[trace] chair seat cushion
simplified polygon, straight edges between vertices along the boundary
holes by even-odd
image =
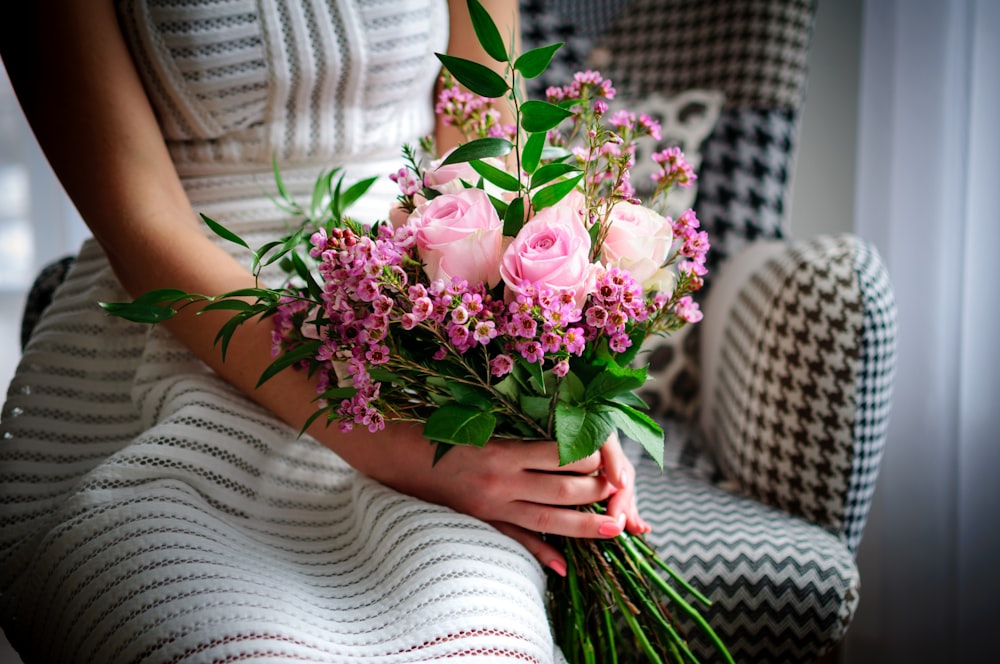
[[[664,560],[715,603],[703,612],[738,662],[808,662],[832,646],[844,634],[858,603],[859,575],[853,556],[841,539],[822,528],[735,492],[713,481],[721,477],[686,423],[666,422],[667,450],[664,471],[634,445],[627,446],[637,468],[640,512],[654,529],[647,538]],[[714,661],[712,649],[692,624],[686,624],[695,653],[705,662]]]

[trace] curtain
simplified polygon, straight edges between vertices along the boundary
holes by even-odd
[[[996,624],[1000,624],[1000,477],[1000,294],[1000,101],[1000,4],[990,0],[867,0],[864,7],[859,105],[856,231],[877,245],[893,278],[899,314],[899,362],[891,425],[873,510],[859,554],[862,583],[861,603],[843,649],[843,661],[853,664],[929,661],[993,661]]]

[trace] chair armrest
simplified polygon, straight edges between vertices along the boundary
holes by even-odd
[[[891,286],[883,264],[874,249],[855,235],[826,236],[791,245],[780,242],[755,243],[723,267],[706,303],[701,352],[703,384],[701,430],[724,476],[748,494],[763,502],[816,523],[841,536],[852,551],[856,550],[866,520],[884,446],[895,365],[896,315]]]

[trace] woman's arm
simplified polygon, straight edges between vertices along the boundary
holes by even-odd
[[[122,285],[133,295],[164,287],[213,294],[255,285],[252,275],[207,237],[201,229],[176,172],[121,33],[111,0],[54,0],[44,3],[17,2],[0,9],[0,52],[32,129],[62,184],[105,252]],[[357,430],[348,434],[316,423],[309,432],[357,469],[397,489],[500,524],[509,531],[514,528],[583,537],[607,536],[616,520],[552,506],[590,503],[616,493],[616,487],[604,478],[536,472],[556,470],[555,445],[540,444],[531,451],[506,445],[487,446],[488,450],[459,450],[432,467],[432,448],[413,427],[395,426],[377,435]],[[285,371],[256,389],[257,380],[270,361],[270,323],[243,325],[231,340],[225,364],[214,342],[215,334],[228,315],[219,311],[196,316],[190,307],[166,323],[171,332],[220,375],[294,427],[300,427],[314,410],[315,385],[301,372]],[[589,473],[603,462],[595,457],[569,469]],[[539,558],[545,565],[562,560],[545,548]],[[624,458],[614,454],[603,466],[618,468]]]
[[[449,0],[450,27],[448,49],[448,54],[470,60],[476,61],[492,69],[502,76],[505,76],[505,65],[487,56],[479,43],[472,24],[466,0]],[[497,25],[505,44],[509,47],[512,38],[514,42],[515,54],[520,51],[520,33],[519,2],[515,0],[479,0]],[[462,138],[461,134],[455,127],[446,125],[439,121],[436,130],[436,139],[439,153],[443,154],[458,144]],[[501,114],[501,124],[514,125],[514,113],[506,101],[498,101],[495,107]]]

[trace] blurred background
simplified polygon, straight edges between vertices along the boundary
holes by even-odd
[[[1000,263],[994,254],[1000,247],[1000,2],[991,0],[820,0],[810,61],[809,84],[790,210],[793,238],[806,239],[823,233],[856,232],[877,245],[893,278],[900,315],[899,370],[889,440],[870,521],[859,554],[862,577],[861,603],[838,660],[854,664],[924,661],[984,661],[999,617],[1000,577],[994,564],[1000,560],[1000,483],[994,479],[1000,467],[1000,411],[993,403],[1000,394],[1000,296]],[[19,326],[25,293],[41,265],[76,250],[87,232],[38,150],[3,75],[0,86],[0,385],[7,386],[19,358]],[[6,643],[0,640],[0,664],[20,661]]]

